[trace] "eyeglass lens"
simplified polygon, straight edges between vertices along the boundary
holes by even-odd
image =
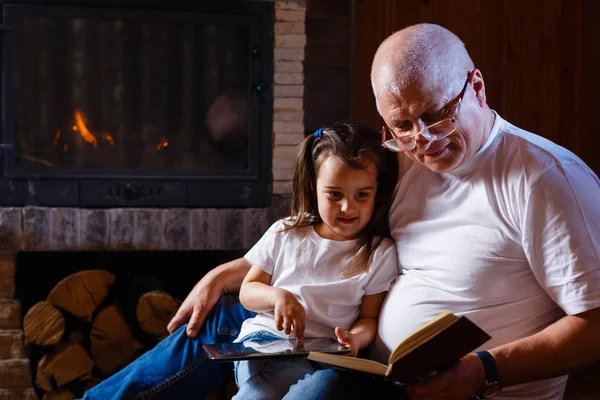
[[[420,135],[429,141],[441,140],[451,134],[456,129],[451,119],[445,119],[427,127],[415,134],[403,135],[397,135],[391,139],[385,141],[384,144],[389,150],[396,151],[405,151],[412,150],[415,146],[417,137]]]

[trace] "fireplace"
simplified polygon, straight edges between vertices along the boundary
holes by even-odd
[[[3,195],[0,204],[14,206],[31,205],[69,207],[138,207],[142,206],[177,207],[260,207],[270,205],[273,99],[273,2],[220,2],[191,6],[179,1],[23,1],[3,2],[2,171],[0,185]]]
[[[205,261],[207,255],[216,252],[232,258],[250,248],[274,221],[288,213],[291,188],[291,171],[297,143],[304,138],[303,92],[306,0],[228,1],[190,6],[178,1],[141,0],[137,1],[52,1],[23,1],[2,1],[3,34],[3,78],[1,82],[3,119],[0,146],[0,328],[0,399],[37,399],[32,373],[35,358],[23,341],[23,318],[34,299],[26,296],[30,271],[47,266],[46,255],[59,257],[61,266],[75,253],[82,259],[95,260],[120,254],[129,257],[183,257],[208,269],[215,264]],[[112,27],[132,20],[130,27],[147,23],[146,33],[161,22],[173,26],[205,26],[208,18],[230,14],[240,16],[224,18],[229,26],[249,18],[246,14],[259,16],[261,41],[267,48],[249,48],[247,90],[242,92],[236,87],[221,87],[216,98],[194,103],[203,110],[181,110],[174,104],[155,114],[153,102],[144,103],[141,89],[135,94],[141,101],[131,103],[119,126],[111,128],[103,95],[84,98],[85,104],[60,107],[52,101],[35,107],[38,112],[31,120],[18,114],[18,104],[15,100],[14,75],[25,72],[15,69],[15,29],[22,18],[47,18],[59,8],[56,18],[87,22],[86,37],[93,36],[88,25],[103,26],[102,32],[110,31],[104,21],[112,21]],[[205,141],[208,131],[207,114],[222,110],[221,98],[248,102],[248,141],[239,143],[209,143],[212,157],[171,156],[166,152],[159,157],[145,158],[130,147],[119,147],[118,132],[129,142],[139,140],[173,151],[172,145],[192,130]],[[82,262],[62,270],[50,268],[43,272],[45,283],[55,282],[69,270],[86,269],[89,264]],[[42,129],[25,129],[27,135],[19,140],[18,127],[42,126],[42,109],[53,124],[49,135],[42,135]],[[184,285],[178,288],[181,296],[198,277],[202,271],[186,271]],[[73,85],[58,92],[58,79],[52,82],[58,99],[73,99]],[[149,115],[154,128],[136,139],[143,115]],[[152,132],[167,132],[175,142],[156,142]],[[198,131],[181,118],[194,112]],[[123,101],[134,94],[134,88],[117,91]],[[227,151],[233,163],[221,163],[218,156]],[[44,98],[39,94],[27,101],[38,104]],[[170,92],[180,98],[188,87]],[[77,148],[75,153],[61,151],[66,145]],[[194,31],[189,28],[178,29],[184,37]],[[23,68],[40,70],[39,62]],[[50,118],[48,109],[63,116]],[[181,125],[170,125],[175,114]],[[139,28],[137,38],[144,38],[144,30]],[[110,95],[103,82],[100,92]],[[229,123],[234,117],[220,119]],[[35,46],[43,46],[49,37]],[[262,78],[255,82],[253,73]],[[91,65],[96,72],[101,65]]]

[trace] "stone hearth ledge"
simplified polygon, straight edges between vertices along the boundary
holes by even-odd
[[[200,209],[182,208],[130,208],[96,209],[27,207],[0,208],[0,250],[8,251],[87,250],[237,250],[250,248],[271,225],[271,208],[218,209],[204,208]]]

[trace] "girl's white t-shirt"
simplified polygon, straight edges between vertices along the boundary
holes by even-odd
[[[259,268],[271,275],[271,286],[287,290],[295,296],[306,311],[306,324],[305,337],[335,337],[334,328],[338,326],[347,331],[358,318],[363,296],[388,291],[392,282],[399,274],[395,244],[391,239],[384,239],[375,251],[368,271],[348,278],[343,278],[339,275],[349,266],[357,240],[335,241],[322,238],[315,231],[313,226],[297,228],[282,232],[284,220],[280,220],[272,225],[259,241],[249,251],[244,257],[250,264]],[[243,324],[238,340],[256,331],[265,330],[283,338],[290,336],[276,329],[273,313],[260,313],[254,318],[246,320]]]

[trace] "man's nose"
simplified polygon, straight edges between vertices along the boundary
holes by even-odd
[[[416,135],[414,139],[417,146],[418,147],[424,147],[428,146],[431,141],[427,129],[425,129],[425,130]]]
[[[423,122],[419,120],[418,125],[419,132],[414,138],[417,147],[423,148],[424,147],[428,147],[429,143],[433,142],[432,141],[428,128]]]

